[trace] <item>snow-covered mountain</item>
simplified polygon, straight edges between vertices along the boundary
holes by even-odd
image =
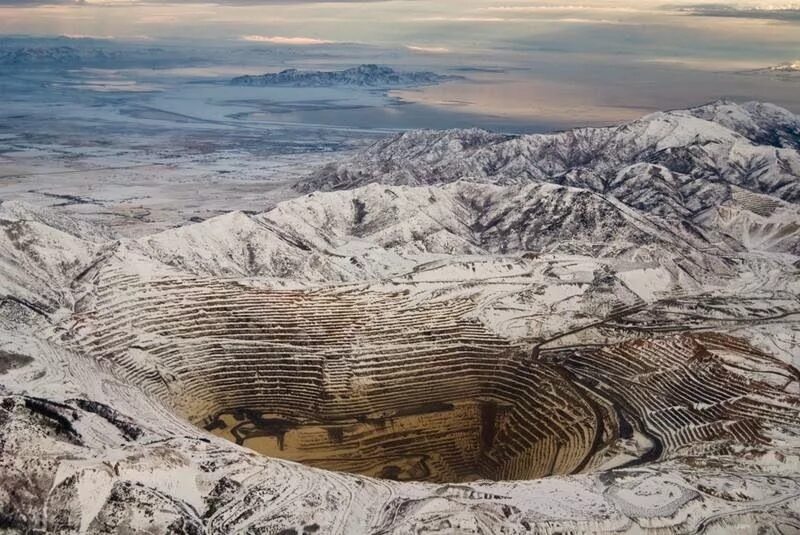
[[[53,312],[62,306],[68,306],[71,301],[69,285],[103,248],[103,244],[112,241],[111,234],[104,230],[65,216],[17,202],[7,201],[0,204],[0,296],[13,296],[14,301],[28,303],[33,309]]]
[[[800,76],[800,60],[790,61],[765,67],[741,71],[740,74],[749,75],[771,77],[791,82],[797,81]]]
[[[94,51],[89,54],[68,46],[46,48],[26,47],[16,48],[8,50],[0,50],[0,63],[7,65],[40,64],[49,64],[78,63],[88,56],[92,58],[100,56],[107,58],[108,54],[102,51]]]
[[[619,259],[648,258],[669,265],[668,257],[691,260],[699,270],[725,271],[725,267],[715,261],[715,256],[743,249],[736,241],[689,225],[673,225],[659,218],[642,214],[618,201],[583,189],[544,184],[502,186],[470,183],[461,181],[440,187],[388,187],[375,184],[354,190],[322,194],[318,193],[282,204],[260,217],[274,228],[282,228],[285,235],[322,249],[336,247],[355,241],[368,242],[404,256],[419,254],[456,255],[491,255],[560,253]]]
[[[131,46],[127,47],[113,46],[73,46],[66,44],[55,46],[24,46],[0,47],[0,66],[11,68],[21,67],[66,67],[89,66],[115,66],[132,64],[161,63],[175,60],[170,52],[162,48],[154,47]]]
[[[772,66],[771,66],[764,70],[773,72],[782,73],[800,73],[800,60],[795,61],[787,62]]]
[[[636,121],[615,127],[578,129],[557,134],[505,136],[474,130],[430,131],[409,131],[379,142],[351,159],[324,167],[298,186],[301,191],[328,190],[358,187],[370,183],[417,185],[441,184],[458,180],[468,180],[501,184],[523,184],[533,181],[574,186],[617,197],[635,208],[652,213],[671,213],[683,217],[701,212],[729,198],[733,187],[777,197],[789,202],[800,202],[800,118],[774,105],[756,103],[738,104],[721,101],[694,109],[655,113]]]
[[[800,118],[777,106],[754,102],[739,104],[721,101],[698,108],[657,113],[618,127],[581,129],[551,135],[505,136],[477,130],[433,131],[409,131],[379,142],[349,160],[323,167],[297,186],[301,191],[357,188],[366,184],[438,185],[458,181],[503,185],[555,184],[594,193],[609,202],[618,202],[642,218],[657,222],[658,228],[673,228],[718,246],[787,252],[796,251],[799,236],[795,222],[800,193]],[[585,228],[565,226],[565,235],[588,235]],[[763,212],[762,206],[781,207],[781,215]],[[560,221],[541,211],[542,221]],[[607,248],[613,240],[596,240]],[[616,222],[608,228],[626,228]]]
[[[246,75],[237,77],[231,80],[232,85],[255,86],[314,87],[330,87],[341,86],[364,87],[405,87],[436,84],[457,78],[453,76],[446,76],[427,71],[411,72],[405,72],[397,71],[387,66],[371,64],[364,64],[359,66],[339,71],[303,71],[295,69],[289,69],[276,73],[257,75]]]

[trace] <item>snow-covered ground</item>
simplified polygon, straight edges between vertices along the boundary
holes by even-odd
[[[20,199],[41,206],[57,206],[112,226],[130,235],[147,233],[234,210],[261,211],[293,194],[286,190],[313,167],[332,160],[384,134],[356,129],[274,122],[254,123],[243,115],[256,112],[254,106],[229,102],[233,97],[248,102],[255,98],[250,87],[232,89],[220,84],[189,84],[182,78],[162,79],[168,90],[152,92],[106,92],[99,93],[81,86],[64,86],[53,79],[84,80],[84,75],[95,77],[117,76],[113,70],[99,74],[95,71],[75,74],[32,73],[6,78],[0,83],[9,88],[8,99],[0,109],[5,127],[0,138],[0,200]],[[353,97],[331,90],[308,98],[329,102]],[[366,94],[361,100],[381,102],[383,97]],[[285,89],[282,94],[270,95],[268,99],[290,99]]]
[[[237,142],[222,134],[198,140],[186,139],[174,140],[168,135],[156,134],[152,136],[143,135],[108,143],[92,140],[74,145],[31,140],[24,135],[7,135],[0,142],[0,164],[3,174],[0,178],[0,200],[18,199],[39,206],[50,206],[113,227],[122,234],[131,236],[144,234],[208,218],[234,210],[263,211],[279,201],[295,195],[290,187],[307,174],[308,165],[320,165],[344,156],[348,152],[332,150],[323,143],[312,152],[293,153],[296,148],[273,147],[270,155],[269,139],[262,141],[265,145],[250,150],[231,146]],[[256,145],[261,141],[257,136],[239,140],[244,145]]]

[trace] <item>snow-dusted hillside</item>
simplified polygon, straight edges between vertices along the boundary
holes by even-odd
[[[69,285],[93,260],[110,240],[111,236],[108,232],[76,220],[45,210],[38,209],[23,203],[9,201],[0,204],[0,296],[22,301],[39,310],[53,311],[71,302]]]
[[[305,186],[338,191],[312,191],[260,213],[236,212],[137,238],[125,238],[61,212],[5,201],[0,211],[0,530],[17,532],[104,533],[134,532],[331,534],[402,533],[709,533],[793,531],[800,516],[800,233],[797,118],[771,105],[717,103],[706,107],[651,115],[627,126],[514,138],[478,131],[407,133],[380,143],[339,167],[322,169]]]
[[[274,74],[248,75],[237,77],[231,80],[232,85],[253,86],[312,87],[334,87],[339,86],[362,87],[405,87],[436,84],[445,81],[457,78],[452,76],[445,76],[430,72],[400,72],[386,66],[371,64],[366,64],[340,71],[303,71],[295,69],[288,69]]]
[[[370,183],[414,185],[447,183],[459,179],[503,184],[547,182],[584,188],[623,199],[631,197],[631,190],[638,190],[640,197],[632,205],[649,212],[672,211],[696,213],[729,199],[732,186],[794,202],[800,201],[800,119],[785,110],[768,104],[752,103],[740,105],[722,101],[695,109],[656,113],[617,127],[579,129],[557,134],[510,137],[473,130],[436,131],[410,131],[379,142],[350,160],[323,167],[297,187],[303,191],[351,188]],[[642,191],[640,184],[655,182],[653,190]]]
[[[388,187],[375,184],[354,190],[324,194],[317,193],[282,204],[260,218],[298,240],[311,243],[321,248],[341,247],[354,241],[368,242],[401,254],[471,254],[486,255],[560,253],[619,259],[650,259],[666,265],[671,257],[692,261],[700,274],[705,268],[715,273],[727,270],[715,258],[743,248],[735,240],[703,230],[688,223],[676,225],[657,217],[641,213],[610,197],[605,197],[588,190],[548,184],[500,186],[461,181],[440,187]]]

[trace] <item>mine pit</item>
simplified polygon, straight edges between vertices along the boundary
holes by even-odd
[[[378,292],[361,289],[276,290],[231,281],[187,278],[144,280],[110,270],[97,276],[98,299],[81,303],[89,312],[68,332],[71,340],[99,361],[107,362],[117,376],[159,402],[167,412],[209,432],[269,457],[287,459],[320,468],[393,480],[454,483],[478,480],[529,480],[549,476],[592,472],[690,454],[729,453],[736,444],[767,444],[771,427],[796,426],[796,406],[784,403],[765,404],[766,399],[783,399],[782,387],[797,376],[739,340],[708,333],[639,340],[590,349],[566,348],[535,356],[490,331],[472,315],[476,305],[468,299],[419,300],[404,292]],[[746,362],[768,371],[769,383],[742,376],[737,367]]]
[[[228,282],[180,279],[158,281],[156,294],[150,282],[127,282],[129,298],[100,303],[100,312],[74,332],[78,341],[98,358],[114,361],[116,370],[198,427],[263,454],[323,468],[390,479],[458,483],[477,479],[516,480],[583,471],[601,441],[617,432],[600,403],[556,368],[537,362],[468,316],[475,304],[465,300],[418,303],[401,293],[266,290]]]
[[[557,375],[546,369],[519,366],[512,357],[492,355],[482,362],[478,356],[454,356],[438,366],[433,360],[402,379],[374,377],[368,383],[352,381],[342,386],[322,366],[323,390],[310,395],[307,384],[288,380],[276,392],[273,402],[247,405],[247,392],[242,393],[243,403],[224,408],[201,420],[205,430],[265,455],[300,462],[312,466],[394,480],[412,480],[442,482],[462,482],[480,479],[527,479],[578,472],[593,453],[600,423],[589,401]],[[291,393],[309,392],[304,399],[291,400]],[[278,371],[274,374],[289,378],[289,374]]]

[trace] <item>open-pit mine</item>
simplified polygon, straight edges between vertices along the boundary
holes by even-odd
[[[0,530],[12,533],[214,533],[315,534],[476,533],[799,533],[800,519],[800,119],[777,107],[720,102],[702,108],[657,114],[623,126],[542,136],[502,136],[476,131],[402,133],[341,162],[319,168],[297,187],[297,197],[261,213],[235,212],[153,233],[129,236],[65,210],[6,200],[0,208]]]

